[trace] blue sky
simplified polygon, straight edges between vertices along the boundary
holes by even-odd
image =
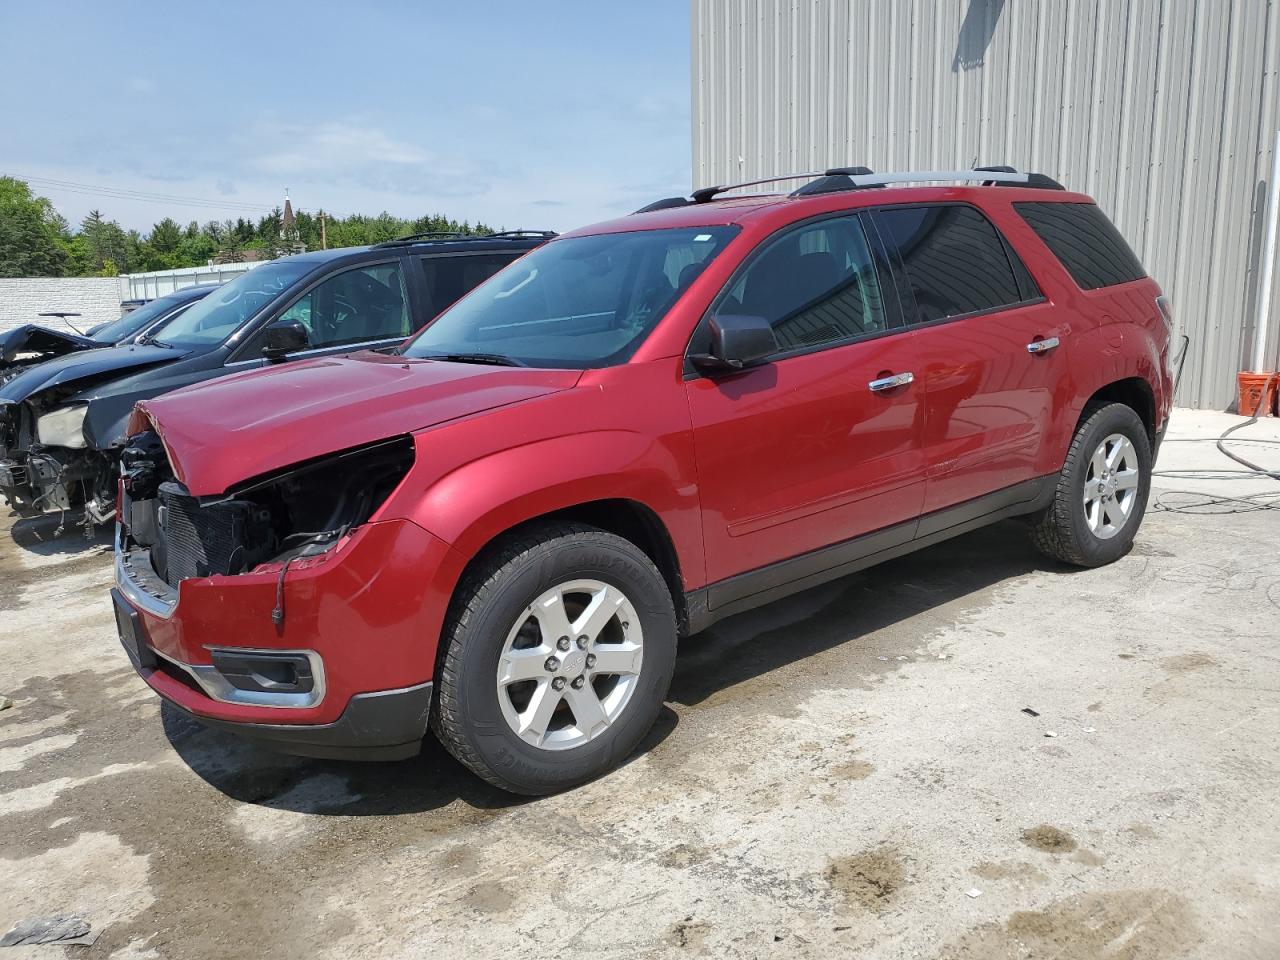
[[[184,222],[253,214],[241,204],[270,206],[288,189],[296,207],[315,211],[445,215],[510,227],[565,229],[624,213],[656,197],[689,192],[690,185],[689,0],[432,2],[411,3],[227,2],[218,4],[50,3],[6,5],[0,52],[0,85],[7,91],[0,131],[0,173],[212,201],[204,204],[156,203],[33,183],[74,224],[92,207],[142,232],[165,214]]]

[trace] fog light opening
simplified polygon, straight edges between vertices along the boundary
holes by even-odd
[[[309,656],[303,653],[248,652],[222,649],[211,651],[212,664],[225,681],[237,690],[259,693],[307,694],[314,690],[316,681]]]

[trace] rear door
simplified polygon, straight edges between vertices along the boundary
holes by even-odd
[[[1044,298],[1024,265],[987,216],[969,203],[949,203],[879,208],[872,217],[892,253],[910,329],[916,332],[926,404],[922,444],[928,464],[925,514],[1010,488],[1036,476],[1039,454],[1054,420],[1055,392],[1064,381],[1066,331],[1059,311]],[[1022,492],[1012,489],[1008,495],[1017,498]]]
[[[692,418],[704,531],[708,580],[714,583],[750,571],[764,572],[766,579],[797,580],[838,562],[826,548],[883,528],[894,528],[866,550],[881,549],[910,539],[923,498],[922,393],[919,383],[887,381],[920,370],[912,335],[904,331],[883,253],[869,242],[863,217],[850,213],[788,228],[764,243],[741,265],[710,311],[766,317],[774,328],[780,350],[770,361],[729,376],[705,377],[687,368],[685,385]],[[706,352],[707,319],[690,343],[690,354]],[[720,590],[724,603],[736,599]]]

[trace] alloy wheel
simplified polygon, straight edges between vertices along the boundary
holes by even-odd
[[[595,579],[575,579],[550,588],[533,601],[509,631],[497,664],[496,687],[502,714],[513,731],[525,741],[544,750],[565,750],[580,746],[603,733],[622,716],[637,687],[643,662],[643,630],[631,602],[619,588]]]
[[[1123,434],[1115,433],[1106,437],[1094,451],[1088,464],[1083,491],[1083,501],[1086,524],[1093,535],[1099,539],[1111,539],[1123,529],[1134,511],[1141,477],[1137,452],[1133,443]]]

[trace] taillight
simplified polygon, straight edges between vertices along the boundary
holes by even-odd
[[[1172,332],[1174,326],[1170,303],[1167,297],[1163,294],[1155,298],[1155,302],[1161,316],[1170,332]]]

